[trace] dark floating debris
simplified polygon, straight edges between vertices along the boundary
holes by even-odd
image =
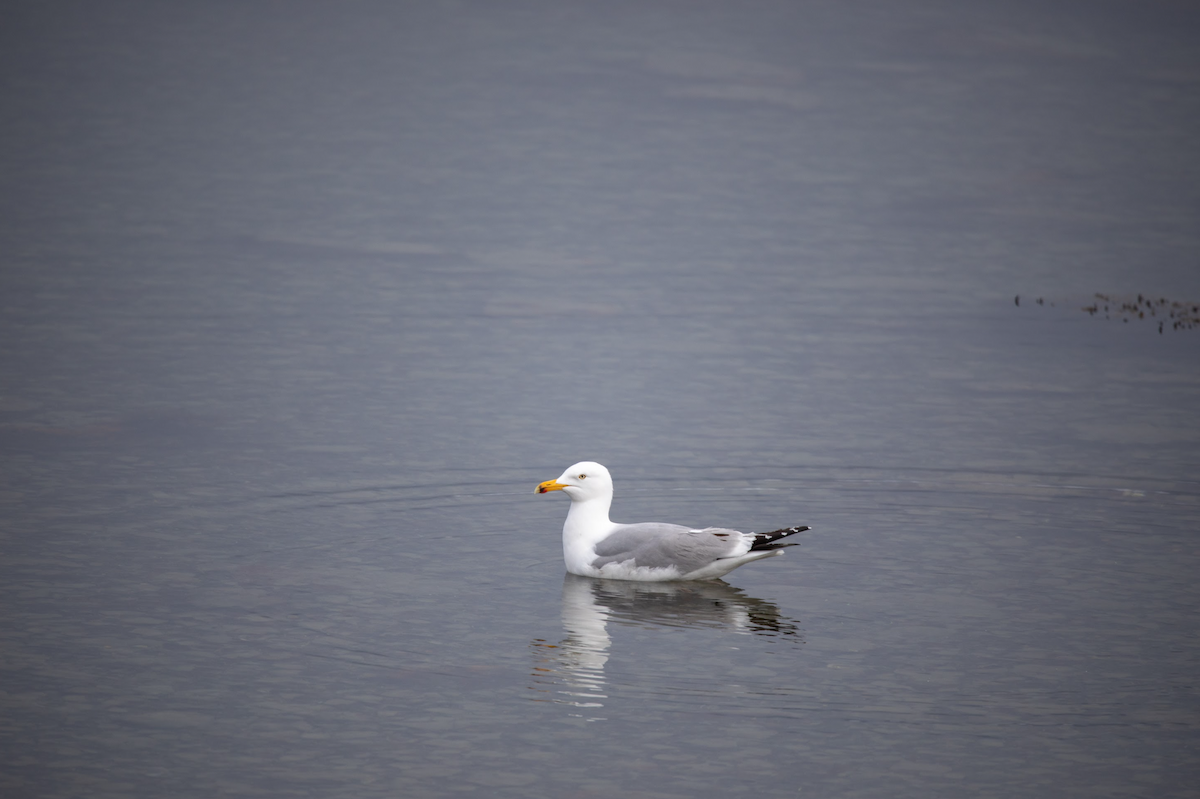
[[[1105,318],[1110,318],[1110,311],[1120,314],[1123,322],[1127,323],[1131,318],[1144,319],[1148,317],[1159,320],[1158,328],[1159,334],[1163,333],[1166,324],[1170,324],[1172,330],[1192,329],[1200,325],[1200,303],[1188,303],[1169,300],[1165,298],[1153,299],[1138,293],[1136,299],[1125,299],[1096,292],[1094,296],[1096,301],[1081,309],[1093,316],[1101,311],[1105,312]]]

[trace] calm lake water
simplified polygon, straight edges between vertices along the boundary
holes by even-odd
[[[669,2],[13,4],[2,27],[0,146],[0,792],[6,797],[1185,797],[1200,779],[1200,330],[1176,325],[1200,299],[1200,17],[1187,3]],[[582,458],[607,464],[617,484],[613,518],[765,530],[808,523],[802,546],[709,583],[646,585],[564,577],[559,534],[568,503],[532,489]],[[1169,301],[1141,319],[1117,307],[1138,297]],[[1097,291],[1115,299],[1089,315]]]

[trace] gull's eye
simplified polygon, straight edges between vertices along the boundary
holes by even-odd
[[[579,474],[578,477],[581,480],[586,479],[587,475],[585,474]]]

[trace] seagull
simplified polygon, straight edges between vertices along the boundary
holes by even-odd
[[[563,530],[564,559],[567,571],[580,576],[643,581],[705,580],[718,578],[748,562],[784,554],[783,547],[797,545],[781,539],[810,529],[806,526],[790,527],[767,533],[748,533],[722,528],[693,529],[685,526],[665,523],[618,524],[608,518],[613,495],[613,483],[608,469],[599,463],[584,461],[571,466],[558,478],[540,483],[534,491],[539,494],[561,490],[572,500]]]

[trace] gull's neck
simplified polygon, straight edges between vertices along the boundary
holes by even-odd
[[[581,544],[589,547],[606,536],[614,525],[608,517],[612,499],[611,494],[580,500],[572,499],[563,531],[564,545]]]
[[[614,526],[608,516],[612,498],[611,490],[601,495],[586,499],[572,500],[563,529],[563,545],[564,559],[567,570],[573,574],[589,576],[598,576],[595,569],[591,564],[595,558],[594,546],[609,534]]]

